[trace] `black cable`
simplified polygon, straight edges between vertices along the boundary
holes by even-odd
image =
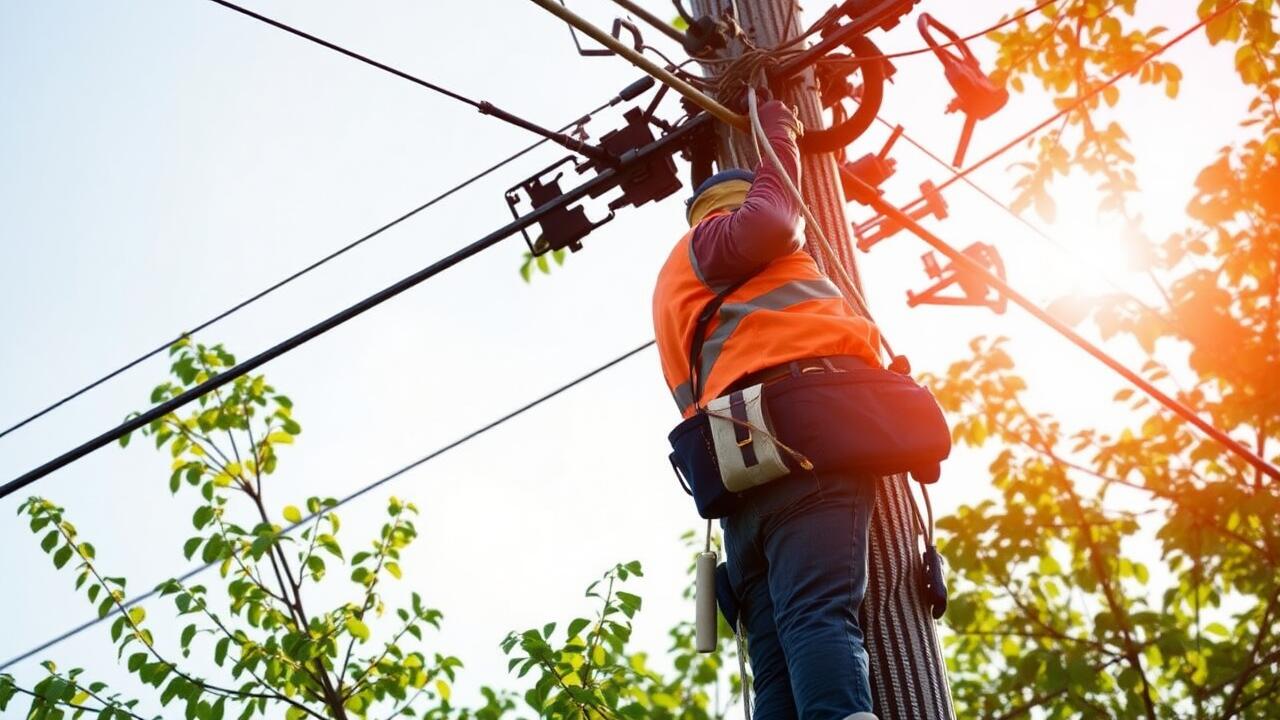
[[[500,242],[507,237],[546,218],[589,196],[598,195],[618,184],[634,166],[642,167],[654,157],[663,157],[675,147],[679,147],[711,120],[711,115],[701,114],[646,146],[628,153],[618,168],[603,171],[594,178],[567,191],[498,229],[412,274],[213,377],[89,440],[0,487],[1,499],[87,454],[129,434],[242,376],[271,360],[315,338]]]
[[[546,143],[547,139],[543,138],[503,159],[437,195],[429,200],[352,242],[336,250],[264,289],[119,367],[0,432],[0,439],[20,428],[141,363],[167,350],[174,342],[203,330],[235,313],[336,258],[422,212]],[[609,101],[593,109],[583,116],[561,127],[560,132],[574,128],[601,111],[619,103],[626,98],[619,94]]]
[[[483,114],[492,116],[526,130],[532,132],[601,163],[608,165],[614,162],[613,158],[600,148],[590,145],[570,136],[546,129],[514,114],[501,109],[486,101],[476,100],[454,91],[348,49],[272,18],[265,16],[226,0],[210,0],[210,1],[244,15],[384,71],[462,103],[472,106]]]
[[[341,499],[333,507],[325,508],[322,512],[330,512],[413,469],[503,424],[632,357],[654,345],[655,341],[650,340],[628,351],[576,378],[392,472],[364,486]],[[0,672],[73,636],[107,620],[122,610],[118,607],[106,615],[89,620],[59,635],[8,660],[0,668]],[[156,595],[159,589],[154,589],[121,603],[121,607],[126,610]],[[191,569],[176,579],[183,583],[219,562],[214,561]],[[315,518],[314,512],[286,528],[284,532],[288,533]]]
[[[470,105],[478,110],[481,109],[481,102],[368,57],[337,45],[331,42],[281,22],[225,0],[209,0],[212,2],[300,37],[344,55],[392,74],[463,103]]]

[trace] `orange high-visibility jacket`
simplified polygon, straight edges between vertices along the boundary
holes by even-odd
[[[794,360],[833,355],[857,356],[879,367],[877,326],[856,314],[802,248],[774,260],[727,296],[717,315],[707,326],[700,364],[703,392],[696,405],[701,406],[722,394],[727,387],[745,375]],[[659,275],[652,303],[656,338],[665,380],[683,416],[690,417],[696,408],[690,381],[689,355],[699,314],[723,287],[713,288],[703,281],[692,245],[695,226],[676,244]]]

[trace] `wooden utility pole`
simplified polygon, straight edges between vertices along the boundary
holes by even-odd
[[[954,716],[944,663],[933,620],[920,595],[922,565],[916,524],[906,476],[885,477],[879,492],[870,531],[868,590],[862,608],[862,626],[870,659],[869,672],[877,715],[883,720],[952,720]],[[861,286],[853,253],[853,244],[835,157],[830,154],[801,156],[801,193],[851,276]],[[715,17],[735,10],[738,22],[756,47],[771,48],[801,33],[800,10],[796,0],[693,0],[694,15]],[[794,106],[807,128],[823,127],[822,110],[812,69],[782,92],[780,99]],[[750,136],[720,125],[717,158],[720,170],[735,167],[754,169],[759,161]],[[830,273],[810,231],[806,246],[824,272]],[[734,58],[744,50],[740,42],[732,42],[725,56]]]

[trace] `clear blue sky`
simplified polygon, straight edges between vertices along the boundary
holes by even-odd
[[[427,91],[200,0],[70,1],[0,4],[0,426],[9,423],[395,216],[531,140],[526,134]],[[374,493],[342,513],[348,548],[373,536],[388,494],[413,500],[423,509],[421,541],[405,558],[406,578],[389,597],[416,590],[446,614],[445,629],[425,646],[464,658],[463,691],[508,681],[498,643],[506,632],[588,611],[580,590],[611,563],[640,558],[647,570],[637,644],[660,654],[668,626],[692,612],[679,601],[687,560],[677,536],[698,522],[667,466],[665,436],[676,418],[652,351]],[[651,337],[649,301],[653,276],[684,224],[679,199],[624,211],[553,276],[524,285],[516,273],[524,246],[517,237],[267,366],[268,379],[293,397],[305,434],[285,454],[267,495],[276,508],[314,494],[340,496]],[[258,0],[251,7],[399,67],[553,126],[575,117],[639,76],[617,58],[578,58],[563,27],[525,1],[354,4],[323,0]],[[1078,422],[1117,422],[1107,402],[1116,383],[1077,351],[1016,313],[905,307],[905,291],[928,284],[918,262],[924,245],[901,234],[859,258],[872,306],[895,341],[921,370],[943,370],[977,334],[1010,334],[1038,405]],[[481,235],[508,219],[502,191],[563,153],[547,147],[202,335],[246,357]],[[191,533],[189,500],[167,495],[167,458],[142,445],[101,450],[33,487],[63,505],[111,574],[128,576],[135,593],[187,568],[178,548]],[[1192,178],[1232,136],[1248,97],[1230,83],[1213,82],[1231,72],[1230,56],[1196,36],[1168,55],[1186,70],[1182,103],[1128,81],[1115,116],[1130,128],[1144,192],[1140,202],[1155,238],[1181,227]],[[93,614],[67,572],[56,573],[14,511],[20,497],[0,501],[2,661]],[[0,442],[0,476],[12,477],[141,408],[167,366],[158,358]],[[948,193],[953,217],[933,226],[959,246],[981,239],[1001,248],[1015,284],[1043,303],[1071,290],[1079,276],[1061,255],[966,188]],[[936,151],[949,157],[962,120],[941,113],[951,96],[935,60],[902,59],[882,112]],[[1107,261],[1115,230],[1095,225],[1090,180],[1059,185],[1060,238]],[[978,128],[969,157],[976,157],[1052,112],[1045,98],[1032,92]],[[983,455],[958,449],[934,495],[944,509],[989,491]],[[121,679],[104,626],[43,654],[112,681]],[[927,8],[965,33],[1021,5],[988,0]],[[910,200],[919,181],[944,174],[903,143],[888,197]],[[999,195],[1009,196],[1015,153],[974,176]],[[921,45],[909,23],[879,39],[888,51]],[[614,15],[610,2],[570,3],[603,25]],[[1157,18],[1176,30],[1194,21],[1189,3]],[[877,128],[853,152],[875,151],[885,134]],[[151,604],[156,630],[170,627],[168,609]],[[1116,270],[1124,284],[1146,295],[1142,279]],[[609,115],[590,125],[597,137],[617,118]],[[37,673],[30,661],[14,671],[22,678]]]

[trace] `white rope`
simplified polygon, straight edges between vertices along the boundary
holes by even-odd
[[[749,85],[747,89],[749,116],[753,141],[781,176],[786,187],[801,209],[818,242],[820,248],[831,266],[835,269],[838,283],[843,286],[842,290],[868,320],[874,320],[864,299],[825,235],[820,224],[804,200],[802,195],[770,144],[759,118],[757,97],[754,86]],[[880,332],[881,341],[891,360],[895,356],[881,329]]]

